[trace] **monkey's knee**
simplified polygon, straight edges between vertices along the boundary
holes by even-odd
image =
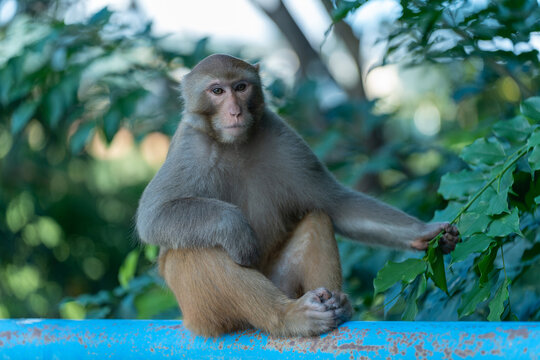
[[[338,249],[334,233],[333,224],[329,216],[325,213],[321,211],[315,211],[306,215],[299,224],[292,235],[291,240],[291,249],[296,247],[300,248],[304,259],[299,266],[301,274],[301,282],[303,291],[312,290],[321,287],[325,287],[331,290],[341,290],[342,284],[341,268]]]
[[[307,255],[313,255],[314,251],[318,256],[325,256],[335,257],[337,254],[337,250],[333,226],[331,219],[327,214],[321,211],[316,211],[306,214],[296,227],[290,237],[286,251],[294,250],[307,252]]]
[[[299,223],[295,229],[295,233],[298,232],[310,232],[317,231],[319,234],[324,235],[334,236],[333,225],[331,220],[329,216],[324,212],[319,210],[315,210],[305,215]]]
[[[215,336],[246,327],[244,323],[239,317],[233,302],[234,294],[226,291],[232,285],[227,275],[230,271],[227,266],[238,266],[229,259],[225,252],[218,249],[184,249],[180,250],[169,250],[159,258],[160,271],[167,284],[175,296],[183,316],[184,325],[193,332],[205,336]]]

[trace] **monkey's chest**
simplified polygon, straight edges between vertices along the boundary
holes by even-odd
[[[250,177],[235,181],[235,184],[231,184],[232,191],[230,202],[238,206],[242,211],[257,234],[260,240],[270,247],[281,242],[294,227],[302,216],[307,212],[307,207],[297,196],[293,189],[282,179],[269,174],[265,176]]]

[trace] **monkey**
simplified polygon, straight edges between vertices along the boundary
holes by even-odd
[[[172,139],[165,162],[144,190],[136,213],[136,226],[141,242],[160,246],[159,266],[161,274],[177,299],[185,326],[198,335],[213,336],[249,328],[257,328],[273,336],[311,336],[328,332],[351,318],[353,309],[347,296],[342,290],[342,274],[335,232],[362,242],[402,249],[426,250],[431,239],[443,232],[438,244],[445,254],[453,250],[460,238],[456,227],[447,223],[426,223],[374,198],[341,185],[314,154],[302,138],[283,120],[266,106],[258,66],[225,54],[214,54],[200,61],[181,81],[181,91],[184,104],[182,118]]]

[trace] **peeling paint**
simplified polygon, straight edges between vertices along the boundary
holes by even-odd
[[[527,339],[529,335],[529,331],[524,327],[520,328],[507,330],[502,330],[505,332],[509,335],[508,338],[508,340],[512,340],[516,338],[517,337],[521,337],[525,339]]]
[[[30,321],[0,320],[0,358],[5,359],[17,359],[42,358],[39,354],[50,354],[77,359],[101,359],[114,357],[138,359],[163,358],[272,359],[326,358],[330,355],[336,359],[445,359],[452,360],[478,358],[501,359],[527,359],[540,360],[540,323],[485,323],[463,322],[432,323],[420,322],[349,322],[330,333],[315,337],[275,338],[254,330],[247,330],[215,338],[205,338],[193,335],[179,321],[109,320],[88,320],[84,321],[54,320]]]

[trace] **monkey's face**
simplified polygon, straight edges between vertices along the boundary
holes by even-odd
[[[199,123],[199,128],[218,141],[225,144],[245,142],[254,128],[255,123],[261,118],[265,107],[260,78],[258,73],[259,65],[251,65],[239,59],[224,54],[215,54],[206,58],[194,67],[190,73],[185,76],[182,82],[182,93],[185,104],[185,113],[198,114],[205,123]]]
[[[254,118],[250,104],[253,98],[254,86],[249,81],[240,79],[241,80],[226,81],[222,80],[213,81],[206,87],[205,93],[214,110],[210,118],[212,129],[220,142],[229,144],[246,141],[254,122]]]

